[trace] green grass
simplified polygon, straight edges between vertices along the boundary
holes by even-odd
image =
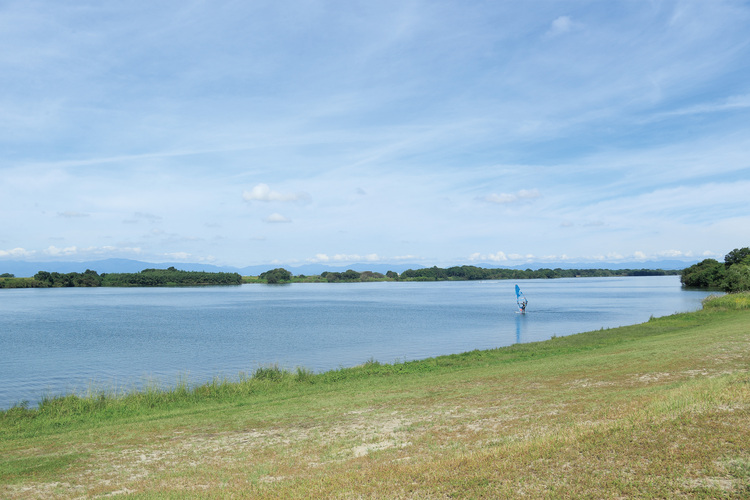
[[[525,496],[536,498],[747,498],[750,494],[750,296],[729,295],[707,301],[703,311],[654,319],[644,324],[557,338],[549,341],[387,365],[371,360],[360,366],[315,374],[301,368],[291,372],[269,365],[232,381],[219,379],[195,388],[183,382],[168,390],[152,387],[143,391],[117,394],[101,392],[44,399],[38,407],[15,407],[0,414],[0,498],[92,497],[122,493],[134,498],[179,498],[190,496],[217,498],[503,498]]]

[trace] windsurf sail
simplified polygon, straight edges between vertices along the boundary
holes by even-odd
[[[519,309],[521,313],[525,313],[525,310],[528,303],[528,301],[525,297],[523,293],[518,285],[516,285],[515,288],[516,293],[517,297],[517,302]]]

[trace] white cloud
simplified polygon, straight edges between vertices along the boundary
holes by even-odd
[[[9,250],[0,250],[0,257],[6,257],[19,258],[32,256],[36,252],[32,251],[29,251],[23,248],[16,248]]]
[[[307,193],[283,193],[271,190],[271,189],[267,184],[261,183],[255,186],[249,191],[243,191],[243,199],[249,202],[253,201],[274,202],[284,202],[305,201],[309,201],[310,197]]]
[[[101,254],[114,254],[118,253],[133,254],[137,255],[143,252],[142,248],[138,247],[123,247],[107,246],[102,247],[93,249],[94,253]]]
[[[680,250],[672,249],[663,251],[657,253],[661,257],[679,258],[686,257],[692,257],[693,254],[690,251],[684,252]]]
[[[571,32],[578,25],[568,16],[560,16],[553,20],[546,34],[547,37],[554,37],[562,35]]]
[[[510,194],[505,193],[501,193],[500,195],[494,193],[485,197],[484,200],[492,203],[501,204],[511,203],[517,200],[517,196]]]
[[[380,256],[374,253],[365,255],[355,254],[336,254],[332,256],[322,253],[318,253],[314,257],[307,259],[308,262],[315,263],[326,263],[330,262],[339,263],[372,262],[378,262],[382,260]]]
[[[50,246],[42,252],[46,254],[52,256],[68,256],[77,254],[78,250],[76,246],[72,246],[63,248],[59,248],[54,246]]]
[[[488,254],[474,253],[469,256],[469,260],[476,262],[480,261],[487,262],[485,261],[498,262],[504,262],[509,260],[505,253],[499,250],[496,254]]]
[[[181,252],[164,253],[164,255],[167,257],[180,260],[185,260],[191,257],[191,253]]]
[[[523,189],[515,193],[503,193],[499,194],[493,193],[483,198],[484,201],[496,204],[509,204],[525,200],[529,200],[541,197],[538,189],[533,189],[529,190]]]
[[[402,256],[397,256],[393,257],[393,260],[399,261],[414,260],[420,260],[419,256],[413,255],[400,255]]]
[[[508,259],[513,261],[530,260],[534,259],[534,255],[532,254],[524,254],[526,255],[516,253],[512,253],[507,255]]]
[[[278,213],[273,213],[266,218],[265,221],[269,223],[292,223],[291,219],[288,218]]]

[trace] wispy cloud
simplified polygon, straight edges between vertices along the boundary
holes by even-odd
[[[91,216],[89,215],[91,214],[74,211],[67,211],[63,212],[59,212],[58,215],[59,217],[68,218],[83,218]]]
[[[277,191],[273,191],[267,184],[261,183],[253,187],[251,190],[243,192],[243,199],[246,201],[280,202],[310,201],[310,196],[306,193],[282,193]]]
[[[565,15],[558,17],[552,21],[548,30],[545,35],[548,37],[553,38],[570,32],[578,27],[580,25],[578,23],[574,22],[570,16]]]
[[[269,223],[292,223],[291,219],[288,218],[278,213],[274,213],[270,215],[264,220]]]
[[[508,204],[539,198],[541,195],[537,189],[526,190],[522,189],[515,193],[501,193],[499,194],[493,193],[482,198],[483,201],[496,204]]]
[[[163,256],[173,259],[182,260],[186,260],[190,258],[192,254],[185,252],[174,252],[170,253],[167,253]]]
[[[750,108],[750,94],[730,96],[721,100],[712,102],[692,105],[674,110],[658,113],[648,118],[651,120],[660,120],[677,117],[725,112],[732,111],[740,111]]]
[[[347,263],[370,262],[377,262],[381,260],[381,257],[376,254],[358,255],[360,254],[335,254],[330,256],[322,253],[318,253],[313,257],[307,259],[308,262],[313,263]]]

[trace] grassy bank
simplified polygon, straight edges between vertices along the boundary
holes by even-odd
[[[169,391],[153,390],[119,395],[102,393],[45,400],[36,408],[19,407],[0,413],[0,498],[91,497],[122,493],[137,498],[177,498],[185,496],[282,498],[307,497],[499,498],[504,497],[667,497],[748,498],[750,489],[750,296],[732,295],[709,301],[702,312],[659,318],[640,325],[558,338],[549,341],[391,365],[372,363],[315,375],[304,370],[288,373],[270,366],[234,382],[218,380],[195,389],[183,384]]]

